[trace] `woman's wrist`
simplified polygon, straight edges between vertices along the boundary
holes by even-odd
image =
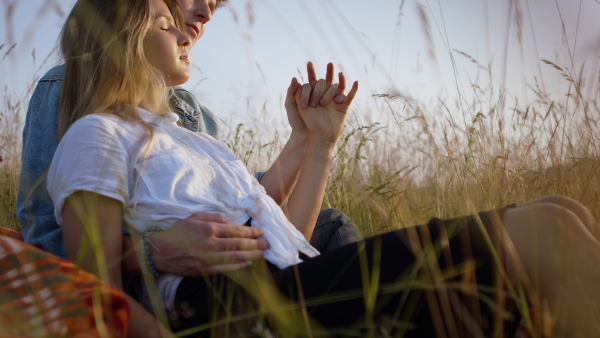
[[[329,138],[322,135],[315,134],[311,134],[307,139],[307,144],[312,150],[329,151],[333,151],[337,142],[337,138],[333,140]]]
[[[321,165],[325,165],[329,166],[332,160],[336,143],[320,137],[312,137],[308,139],[306,149],[304,156],[303,167],[311,163],[315,164],[320,163]]]

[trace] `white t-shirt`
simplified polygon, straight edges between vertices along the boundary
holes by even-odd
[[[263,230],[270,247],[265,253],[264,258],[281,268],[300,263],[299,251],[313,258],[319,252],[311,246],[302,235],[287,219],[278,205],[266,194],[264,189],[244,165],[225,144],[204,133],[195,133],[177,126],[178,115],[171,113],[163,117],[138,108],[140,117],[154,128],[154,137],[147,153],[149,130],[139,123],[125,121],[113,115],[97,114],[85,116],[72,125],[59,144],[48,173],[47,187],[54,204],[56,221],[62,226],[61,214],[66,197],[77,191],[89,191],[120,201],[123,205],[123,224],[140,232],[152,224],[167,228],[196,212],[219,213],[231,223],[242,225],[252,218],[251,225]],[[159,293],[167,308],[171,308],[181,277],[172,275],[162,275],[156,280]]]

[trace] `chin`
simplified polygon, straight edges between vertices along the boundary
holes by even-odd
[[[168,78],[167,82],[167,86],[169,87],[181,85],[185,83],[189,80],[190,76],[190,75],[188,72],[187,74],[183,74],[179,76],[172,76]]]

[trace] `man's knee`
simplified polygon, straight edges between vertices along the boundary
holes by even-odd
[[[310,243],[322,253],[344,245],[356,242],[362,238],[360,231],[352,219],[348,215],[337,209],[325,209],[320,212]]]
[[[358,229],[353,220],[346,214],[340,210],[333,208],[325,209],[320,211],[317,221],[316,226],[317,227],[321,226],[328,223],[335,223],[337,228],[343,226],[347,226],[355,228],[358,232]]]
[[[322,209],[319,214],[317,221],[317,227],[319,224],[323,224],[327,222],[339,222],[343,223],[348,221],[352,221],[351,218],[341,211],[341,210],[333,208],[328,208],[330,209]]]
[[[321,210],[317,223],[317,227],[326,224],[333,224],[338,241],[343,245],[358,241],[362,238],[360,231],[354,221],[345,213],[337,209],[332,208]]]

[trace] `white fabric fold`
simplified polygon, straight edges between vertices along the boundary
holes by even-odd
[[[281,269],[302,262],[297,253],[301,252],[309,257],[315,257],[320,253],[307,242],[302,234],[288,221],[280,207],[267,195],[255,193],[239,200],[240,204],[252,218],[251,222],[251,226],[261,229],[264,233],[265,240],[270,244],[270,248],[265,252],[264,258]]]

